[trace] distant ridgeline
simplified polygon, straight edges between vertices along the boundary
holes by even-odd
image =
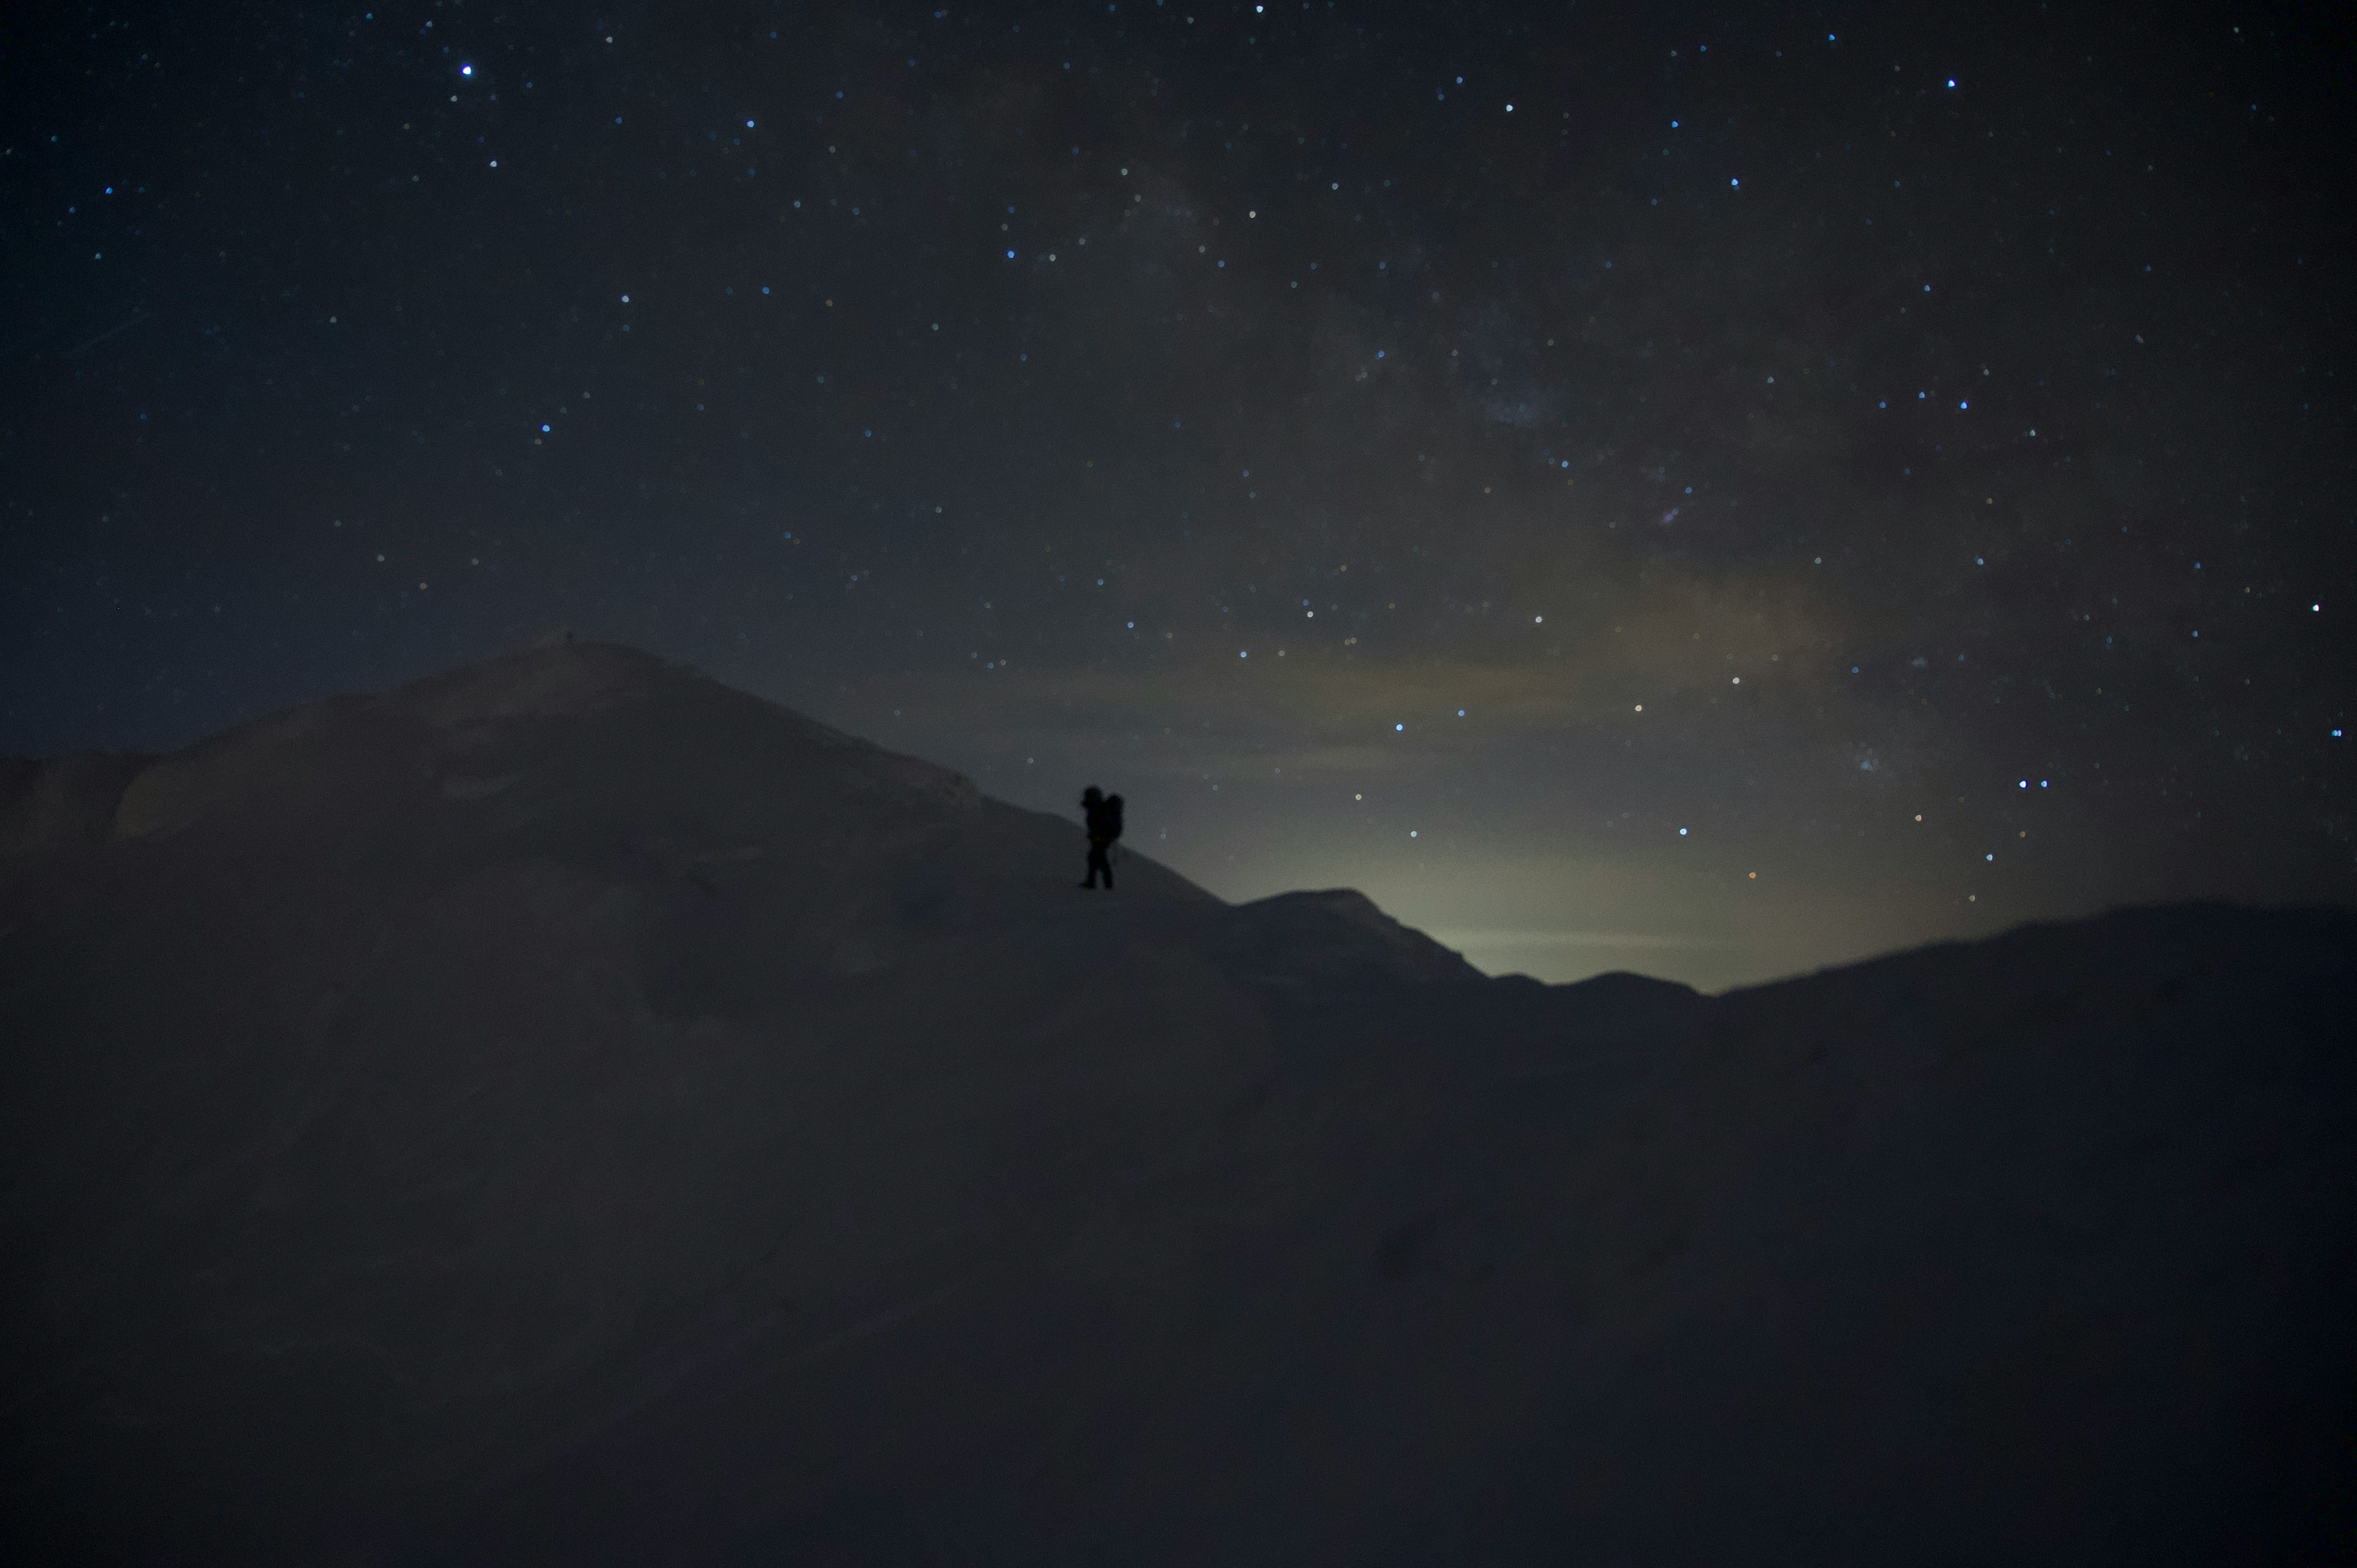
[[[1140,855],[1114,896],[1075,894],[1082,830],[630,649],[560,641],[380,695],[313,703],[170,755],[0,763],[1,1552],[10,1561],[682,1562],[2334,1561],[2357,1544],[2357,1069],[2348,1042],[2357,917],[2335,910],[2147,909],[1926,950],[1716,998],[1629,974],[1564,987],[1488,978],[1348,890],[1228,905]]]

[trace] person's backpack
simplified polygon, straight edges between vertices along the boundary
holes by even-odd
[[[1104,804],[1110,840],[1119,840],[1123,830],[1123,811],[1124,800],[1122,796],[1115,794],[1106,798]]]

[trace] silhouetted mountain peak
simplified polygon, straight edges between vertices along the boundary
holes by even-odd
[[[1347,983],[1373,971],[1390,971],[1426,981],[1479,982],[1485,978],[1458,954],[1388,916],[1362,894],[1351,888],[1286,892],[1238,908],[1225,939],[1240,958],[1256,959],[1263,975],[1303,983]]]

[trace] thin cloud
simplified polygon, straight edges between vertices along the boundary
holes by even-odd
[[[1670,934],[1584,929],[1427,929],[1426,935],[1450,948],[1524,948],[1568,949],[1597,948],[1631,950],[1731,950],[1753,945],[1740,939],[1686,936]]]

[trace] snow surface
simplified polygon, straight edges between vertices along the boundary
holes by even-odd
[[[1488,978],[1346,890],[1229,906],[1137,855],[1113,897],[1077,891],[1082,830],[631,650],[541,648],[382,695],[312,703],[170,756],[0,764],[0,1547],[12,1560],[420,1563],[2179,1562],[2345,1558],[2357,1540],[2357,1360],[2350,1356],[2357,1135],[2350,913],[2179,907],[2023,930],[1714,998],[1628,974],[1563,987]]]

